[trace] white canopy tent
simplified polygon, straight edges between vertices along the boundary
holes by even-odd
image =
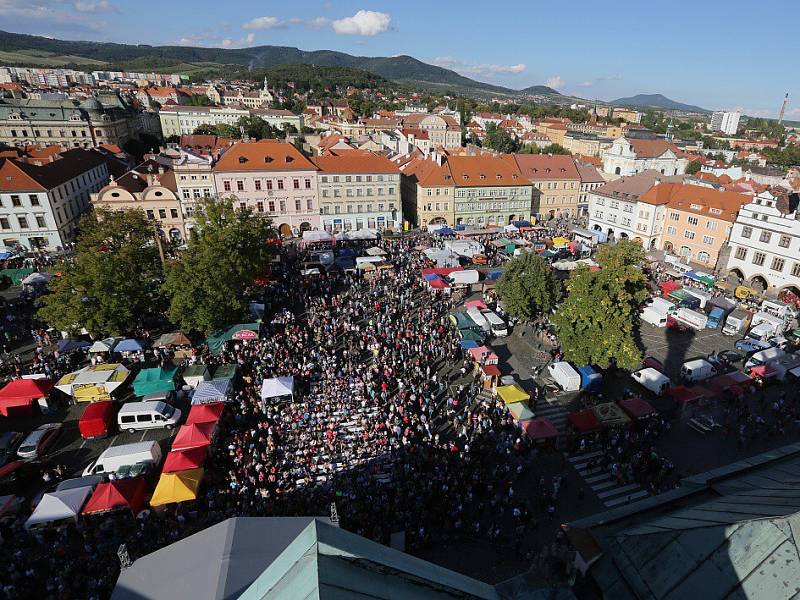
[[[92,485],[69,489],[44,494],[36,508],[26,522],[24,527],[29,528],[67,519],[77,519],[82,507],[93,489]]]
[[[366,254],[370,256],[383,256],[387,254],[387,252],[381,248],[377,246],[372,246],[374,247],[371,247],[366,250]]]
[[[424,251],[425,256],[435,263],[437,267],[443,268],[452,267],[458,267],[459,265],[458,255],[446,249],[433,248],[429,248]]]
[[[293,398],[294,390],[294,379],[291,375],[284,377],[265,379],[262,384],[261,397],[264,402],[270,399],[275,398],[289,397]]]
[[[77,401],[87,401],[110,400],[110,395],[123,384],[130,374],[130,370],[120,363],[105,363],[96,365],[91,365],[77,371],[65,375],[55,383],[55,387],[66,394],[73,396]]]
[[[484,252],[484,246],[479,242],[472,240],[449,240],[444,243],[444,248],[458,255],[470,258],[477,254],[480,254]]]
[[[124,339],[123,337],[111,337],[100,340],[95,341],[89,349],[89,352],[92,353],[111,352],[118,343]]]
[[[363,229],[344,231],[336,234],[335,236],[336,240],[344,241],[367,240],[376,240],[378,236],[377,231],[367,228],[361,228]]]
[[[324,242],[335,243],[335,237],[326,231],[318,230],[310,230],[303,232],[302,240],[303,244],[307,244],[320,242]]]
[[[230,393],[231,383],[231,379],[215,379],[217,380],[205,381],[200,382],[195,389],[191,402],[194,405],[227,401]]]
[[[34,272],[24,278],[21,282],[24,285],[43,285],[49,282],[52,277],[51,273],[44,273]]]

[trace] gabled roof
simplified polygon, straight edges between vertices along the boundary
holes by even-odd
[[[689,212],[728,221],[733,222],[740,208],[751,201],[750,196],[728,191],[722,191],[703,186],[671,183],[664,183],[653,188],[642,197],[642,201],[653,198],[659,201],[650,203],[661,203],[665,200],[668,207],[677,211]],[[721,211],[719,214],[711,211]]]
[[[616,198],[630,202],[640,201],[652,204],[666,204],[669,199],[665,197],[643,196],[657,183],[683,181],[684,176],[665,176],[654,170],[647,170],[632,176],[615,179],[596,189],[593,193],[610,198]]]
[[[213,168],[214,172],[238,172],[247,171],[251,172],[268,171],[294,171],[305,170],[316,171],[317,167],[293,145],[281,140],[268,139],[255,142],[238,142],[228,149]]]
[[[429,186],[454,186],[453,178],[447,163],[440,165],[435,161],[420,155],[404,166],[403,170],[403,174],[416,180],[416,182],[424,187]]]
[[[578,162],[575,163],[578,171],[581,183],[603,183],[606,181],[594,165]]]
[[[325,155],[312,158],[312,161],[322,173],[377,173],[396,174],[400,172],[397,166],[384,156],[365,151],[355,150],[342,154],[331,152]]]
[[[630,137],[632,138],[626,138],[638,158],[653,158],[660,157],[668,151],[672,152],[678,157],[682,157],[682,153],[673,143],[660,139],[644,139]]]
[[[455,187],[464,187],[515,186],[531,185],[529,181],[522,175],[512,155],[474,155],[470,156],[450,156],[447,160]]]
[[[580,176],[574,160],[571,156],[563,155],[529,154],[514,154],[513,156],[515,161],[523,175],[531,181],[552,180],[579,180]]]
[[[39,165],[17,161],[12,159],[5,159],[0,167],[0,191],[42,191],[52,189],[84,173],[105,163],[105,159],[98,153],[90,150],[78,149],[73,149],[61,153],[58,159]]]

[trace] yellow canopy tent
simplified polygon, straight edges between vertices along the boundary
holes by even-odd
[[[530,400],[530,395],[518,384],[502,386],[497,387],[497,393],[506,405],[518,402],[526,402]]]
[[[552,239],[553,247],[556,248],[565,248],[569,245],[569,240],[563,236],[559,236]]]
[[[168,473],[162,473],[152,497],[149,504],[154,507],[196,499],[199,486],[204,474],[204,468],[193,469]]]

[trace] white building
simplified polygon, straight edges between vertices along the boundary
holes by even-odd
[[[736,135],[741,114],[735,111],[717,111],[712,114],[711,123],[711,127],[712,131],[718,131],[730,135]]]
[[[658,172],[648,171],[631,177],[621,177],[588,192],[589,218],[588,228],[593,231],[600,231],[615,239],[631,239],[640,241],[645,249],[660,247],[660,239],[663,232],[668,198],[662,198],[658,193],[658,184],[670,181],[681,181],[678,177],[662,177]]]
[[[674,144],[662,139],[651,139],[627,138],[623,136],[616,139],[608,150],[602,152],[603,172],[611,175],[624,176],[632,176],[647,170],[653,170],[665,176],[684,174],[688,161]]]
[[[216,107],[165,105],[159,111],[163,137],[191,135],[199,125],[210,125],[214,126],[223,124],[235,126],[241,117],[257,116],[273,127],[283,128],[284,124],[292,125],[299,131],[303,126],[303,117],[286,110],[264,109],[251,109],[230,106]]]
[[[37,164],[10,159],[3,160],[0,166],[0,239],[3,245],[13,247],[19,244],[27,248],[44,248],[55,249],[73,241],[80,216],[90,207],[90,194],[98,191],[108,182],[109,173],[106,161],[99,153],[91,150],[73,149],[54,156],[52,161]]]
[[[730,255],[727,265],[728,271],[754,287],[763,288],[774,295],[788,289],[800,296],[800,215],[798,211],[798,194],[773,195],[768,190],[754,197],[751,203],[742,206],[734,223],[730,238]]]

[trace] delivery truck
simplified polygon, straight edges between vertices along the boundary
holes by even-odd
[[[551,363],[547,368],[551,377],[561,389],[567,392],[576,391],[580,390],[581,386],[581,375],[567,362],[562,361]]]
[[[695,359],[684,362],[680,371],[682,379],[688,383],[694,383],[706,380],[717,374],[716,368],[711,363],[704,359]]]
[[[755,366],[766,365],[771,366],[773,362],[777,361],[786,355],[785,351],[779,348],[773,347],[755,353],[744,363],[744,370],[747,371]]]
[[[88,440],[107,437],[116,429],[116,418],[120,405],[117,401],[103,401],[88,404],[79,420],[78,426],[82,438]]]
[[[115,473],[123,467],[135,465],[141,463],[159,464],[162,457],[162,452],[159,444],[155,441],[119,445],[110,447],[100,454],[98,458],[87,466],[83,472],[84,476],[95,474],[110,473]]]
[[[703,313],[681,306],[674,313],[674,318],[680,322],[698,331],[705,329],[707,325],[708,317]]]
[[[465,286],[478,283],[480,276],[479,272],[476,270],[462,270],[452,272],[448,275],[448,279],[453,286]]]
[[[754,328],[760,325],[767,325],[759,329],[759,335],[765,338],[771,337],[783,333],[785,326],[783,319],[762,311],[759,311],[754,314],[751,320],[750,327]]]
[[[684,287],[683,290],[692,296],[696,297],[699,301],[699,309],[704,310],[707,304],[712,298],[712,294],[706,291],[694,288],[688,287]]]
[[[800,366],[800,357],[796,354],[787,354],[771,362],[770,367],[776,371],[776,378],[780,381],[785,381],[793,376],[792,371]]]
[[[634,380],[657,396],[661,396],[671,387],[671,382],[668,377],[656,369],[651,367],[647,367],[634,372],[630,375]]]
[[[725,335],[736,335],[745,331],[749,325],[752,317],[751,313],[747,311],[739,309],[736,309],[727,316],[725,322],[722,332]]]
[[[675,310],[675,305],[671,302],[662,298],[654,298],[651,303],[644,307],[641,313],[641,320],[657,327],[666,327],[667,316]]]
[[[480,309],[476,306],[471,307],[467,308],[466,313],[469,318],[477,325],[479,326],[484,333],[491,333],[491,326],[487,319],[483,314]]]

